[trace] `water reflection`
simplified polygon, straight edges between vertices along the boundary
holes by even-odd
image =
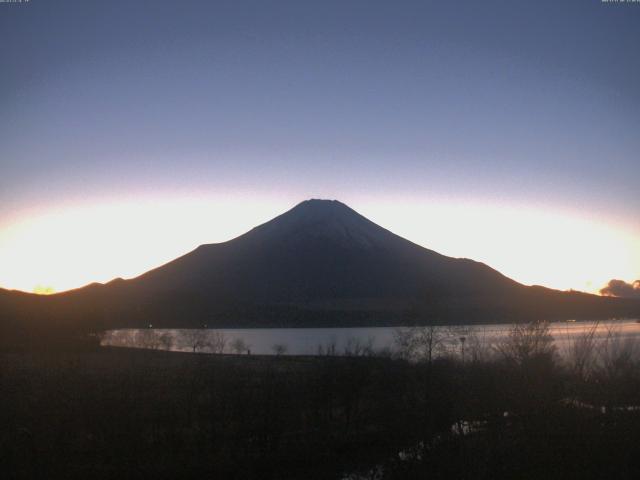
[[[125,329],[107,331],[100,344],[108,346],[159,349],[185,352],[278,355],[354,355],[391,354],[398,349],[398,332],[402,330],[395,327],[368,327],[364,328],[296,328],[248,329]],[[640,324],[635,320],[612,321],[608,320],[599,322],[564,322],[551,324],[549,332],[552,336],[558,353],[564,356],[575,350],[577,341],[589,337],[595,345],[613,337],[619,342],[640,339]],[[491,353],[491,348],[509,335],[513,327],[510,323],[467,326],[435,327],[442,347],[434,351],[438,355],[457,355],[470,358],[471,354]]]

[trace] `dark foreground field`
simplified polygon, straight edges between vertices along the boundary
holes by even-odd
[[[544,358],[517,364],[504,361],[458,363],[451,361],[415,364],[382,358],[216,356],[210,355],[104,349],[98,351],[1,354],[0,457],[2,478],[213,478],[266,479],[299,478],[338,479],[357,472],[365,478],[464,478],[481,479],[512,478],[637,478],[640,473],[640,412],[614,407],[640,400],[637,368],[620,370],[613,374],[591,376],[587,382]],[[609,405],[605,411],[588,405]]]

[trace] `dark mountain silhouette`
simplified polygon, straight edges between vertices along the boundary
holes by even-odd
[[[640,302],[522,285],[483,264],[471,260],[446,257],[402,238],[375,224],[338,201],[310,200],[228,242],[205,245],[165,265],[130,280],[117,279],[106,284],[92,284],[80,289],[46,297],[0,290],[0,311],[2,327],[13,331],[70,328],[91,330],[152,324],[159,327],[228,326],[318,326],[385,325],[413,323],[459,323],[605,317],[618,316],[640,316]]]

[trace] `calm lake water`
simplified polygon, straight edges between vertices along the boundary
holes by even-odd
[[[395,334],[399,327],[371,327],[367,328],[267,328],[245,329],[124,329],[107,331],[101,343],[104,346],[111,346],[164,349],[174,351],[195,351],[203,353],[235,353],[268,355],[277,353],[293,355],[302,355],[360,353],[364,350],[377,352],[395,350]],[[487,324],[470,326],[438,327],[438,335],[442,337],[443,352],[455,353],[462,350],[463,342],[468,350],[475,345],[490,346],[508,335],[513,326],[508,324]],[[614,334],[617,341],[640,340],[640,324],[635,320],[609,320],[598,322],[594,337],[599,342]],[[560,322],[551,324],[551,332],[560,355],[566,352],[577,339],[594,327],[594,322]]]

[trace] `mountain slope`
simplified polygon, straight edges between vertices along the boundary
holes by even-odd
[[[144,291],[178,290],[205,293],[219,299],[271,303],[301,303],[331,300],[394,299],[408,299],[491,290],[508,290],[519,285],[486,266],[469,260],[448,258],[412,243],[376,225],[338,201],[309,200],[300,204],[288,212],[229,242],[202,246],[188,254],[133,281]]]
[[[20,328],[29,325],[93,329],[148,325],[172,327],[209,326],[315,326],[388,325],[417,322],[460,323],[525,320],[529,319],[604,318],[615,316],[640,316],[640,302],[524,286],[481,263],[447,257],[417,245],[384,229],[338,201],[310,200],[228,242],[201,246],[186,255],[131,280],[116,280],[104,285],[95,284],[76,290],[46,297],[0,291],[0,315],[5,318],[2,324]]]

